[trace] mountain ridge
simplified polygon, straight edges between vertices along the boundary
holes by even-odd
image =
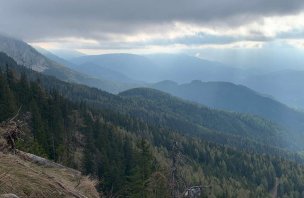
[[[241,84],[266,95],[274,97],[277,100],[290,106],[303,109],[304,94],[301,90],[301,86],[304,82],[304,75],[302,71],[290,71],[286,72],[285,70],[274,72],[259,70],[252,68],[248,69],[244,69],[230,66],[223,63],[215,62],[194,57],[182,54],[157,54],[145,55],[123,54],[106,54],[104,55],[83,56],[79,58],[73,59],[74,64],[80,64],[84,62],[92,63],[104,68],[110,68],[127,76],[132,79],[150,83],[156,83],[160,81],[169,80],[181,83],[186,83],[196,79],[204,81],[220,81],[231,82],[237,84]]]
[[[99,88],[113,93],[118,93],[119,91],[134,87],[134,85],[124,84],[126,83],[113,82],[108,80],[97,78],[92,77],[86,74],[80,73],[62,65],[50,60],[38,52],[32,47],[23,41],[1,35],[0,36],[0,51],[4,52],[9,56],[13,58],[18,64],[23,65],[29,68],[47,75],[55,76],[59,79],[64,81],[77,83]]]
[[[263,117],[290,129],[295,130],[299,133],[304,128],[303,124],[304,120],[304,114],[289,107],[267,96],[261,94],[245,86],[227,82],[204,82],[197,80],[190,83],[183,84],[179,84],[172,82],[162,82],[152,85],[152,88],[158,89],[169,93],[187,100],[208,106],[212,108],[221,109],[230,111],[254,114]]]

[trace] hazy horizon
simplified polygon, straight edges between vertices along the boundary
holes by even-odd
[[[281,0],[264,1],[260,0],[249,2],[238,0],[231,0],[222,2],[207,0],[202,1],[194,0],[176,3],[171,0],[143,3],[137,0],[127,1],[101,1],[95,0],[87,2],[81,1],[44,1],[32,0],[26,1],[12,0],[1,3],[0,12],[1,33],[21,39],[36,47],[41,47],[53,52],[61,50],[73,50],[90,55],[95,54],[122,53],[140,54],[163,53],[182,53],[205,59],[217,61],[233,66],[242,68],[267,67],[271,69],[281,68],[304,69],[304,14],[304,2],[300,0],[285,1]]]

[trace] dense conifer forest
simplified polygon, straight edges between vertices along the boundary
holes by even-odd
[[[41,75],[16,64],[12,59],[1,53],[0,58],[0,122],[10,118],[21,107],[20,118],[26,122],[23,138],[18,143],[18,149],[42,156],[76,169],[80,170],[85,174],[98,179],[98,188],[104,195],[130,197],[170,197],[172,186],[172,160],[174,155],[178,155],[176,176],[178,192],[182,193],[187,187],[197,185],[210,186],[203,191],[202,197],[270,197],[274,187],[278,185],[278,197],[304,197],[304,169],[302,157],[293,153],[294,148],[290,148],[284,138],[287,132],[274,124],[261,118],[248,115],[214,110],[198,105],[189,103],[160,92],[150,89],[135,89],[116,95],[109,94],[86,86],[64,83],[53,78]],[[175,144],[177,149],[172,148]]]

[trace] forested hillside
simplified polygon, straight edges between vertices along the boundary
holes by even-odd
[[[105,109],[118,112],[125,115],[130,116],[159,127],[166,128],[171,128],[184,134],[189,134],[202,137],[210,141],[235,147],[239,149],[245,149],[259,151],[264,153],[265,149],[270,153],[282,155],[283,151],[277,151],[274,147],[296,150],[298,146],[291,142],[292,138],[288,132],[272,123],[263,119],[244,114],[230,113],[214,110],[198,105],[186,102],[159,91],[148,89],[136,89],[128,91],[117,96],[94,88],[90,88],[85,86],[66,83],[57,80],[51,77],[44,76],[14,64],[13,59],[8,60],[17,73],[21,70],[33,81],[40,81],[43,87],[50,91],[55,89],[62,95],[76,102],[84,101],[91,106],[98,109]]]
[[[213,108],[236,112],[247,113],[260,116],[282,126],[289,130],[290,134],[292,133],[295,137],[295,141],[303,139],[304,119],[304,113],[291,108],[277,101],[270,96],[266,96],[258,93],[244,86],[226,82],[204,82],[197,80],[181,85],[171,81],[165,81],[157,83],[152,86],[154,88],[184,99],[208,106],[208,107]],[[302,144],[302,142],[298,142],[298,146]]]
[[[116,193],[125,185],[130,186],[129,195],[136,193],[136,189],[140,185],[137,179],[141,178],[142,168],[148,169],[147,175],[144,179],[148,178],[152,171],[152,157],[147,142],[138,138],[134,138],[118,127],[112,124],[101,115],[103,114],[111,116],[104,112],[93,113],[84,103],[74,104],[65,99],[54,90],[49,92],[45,91],[38,82],[28,82],[26,75],[17,76],[12,70],[8,69],[3,74],[1,71],[0,86],[0,113],[2,121],[12,116],[21,105],[23,114],[30,112],[30,120],[27,122],[29,126],[28,132],[24,137],[24,141],[18,142],[18,147],[22,150],[42,156],[56,161],[71,167],[81,170],[86,174],[92,174],[100,179],[100,184],[99,189],[108,192],[112,191]],[[145,163],[151,163],[150,166],[140,167],[142,161]],[[137,178],[127,182],[128,177]]]
[[[126,197],[169,197],[171,190],[172,157],[178,153],[179,157],[177,164],[178,191],[182,192],[191,185],[205,185],[213,187],[204,190],[203,197],[270,197],[270,192],[278,181],[278,196],[297,197],[302,196],[304,189],[304,168],[299,162],[299,156],[290,154],[279,148],[286,148],[286,143],[281,139],[281,135],[284,131],[271,123],[260,118],[247,115],[230,113],[211,110],[205,107],[188,103],[161,92],[148,89],[135,89],[122,93],[118,96],[83,86],[70,84],[59,81],[51,77],[47,77],[19,66],[11,59],[4,54],[0,54],[0,64],[1,68],[0,77],[0,122],[12,116],[21,105],[21,112],[20,117],[24,119],[28,125],[25,129],[26,133],[22,141],[18,142],[18,148],[30,152],[40,155],[80,170],[98,179],[99,183],[98,188],[106,195],[118,195]],[[178,149],[172,149],[174,144]],[[271,144],[271,140],[278,142]],[[74,101],[69,100],[73,97]]]

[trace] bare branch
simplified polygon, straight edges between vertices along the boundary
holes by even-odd
[[[21,105],[18,110],[15,116],[10,119],[9,121],[12,121],[18,117],[21,109],[22,107],[22,105]]]

